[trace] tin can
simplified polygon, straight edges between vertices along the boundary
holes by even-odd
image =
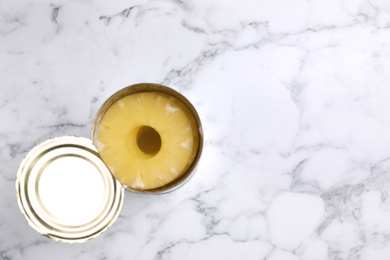
[[[176,91],[168,87],[158,84],[142,83],[129,86],[120,90],[107,99],[98,111],[93,125],[92,134],[92,140],[95,146],[98,147],[98,132],[100,123],[106,112],[112,105],[125,96],[143,92],[160,92],[175,98],[185,105],[185,107],[189,110],[196,122],[199,139],[198,137],[198,148],[194,159],[189,168],[176,179],[169,183],[161,187],[153,189],[136,189],[124,185],[124,188],[128,191],[137,193],[160,194],[172,191],[182,186],[192,177],[196,170],[203,148],[203,132],[201,122],[198,113],[190,102],[182,95]]]

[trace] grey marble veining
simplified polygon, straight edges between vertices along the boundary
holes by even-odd
[[[390,258],[390,68],[390,3],[380,0],[289,1],[285,0],[261,1],[120,1],[47,1],[28,0],[0,2],[0,259],[265,259],[269,260],[382,259]],[[65,135],[90,136],[93,119],[102,103],[112,94],[123,87],[140,82],[161,83],[178,90],[194,104],[202,120],[205,136],[204,152],[197,173],[185,186],[171,193],[158,196],[146,196],[126,193],[123,209],[115,224],[102,235],[84,244],[72,245],[55,242],[41,236],[28,226],[17,206],[14,183],[19,163],[32,147],[51,137]]]

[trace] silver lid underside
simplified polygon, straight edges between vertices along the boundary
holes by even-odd
[[[97,151],[91,140],[82,137],[70,136],[63,136],[50,139],[32,149],[20,165],[16,181],[16,187],[19,206],[27,221],[38,232],[54,240],[71,243],[81,243],[98,236],[106,230],[117,219],[123,203],[123,189],[119,182],[115,179],[100,158]]]

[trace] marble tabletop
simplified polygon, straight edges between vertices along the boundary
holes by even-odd
[[[385,0],[339,0],[321,1],[293,0],[196,1],[172,0],[96,1],[34,0],[2,1],[0,8],[0,259],[229,259],[308,260],[343,259],[378,260],[390,258],[390,2]],[[147,196],[126,192],[121,213],[115,224],[99,237],[82,244],[63,244],[44,237],[28,226],[18,207],[15,192],[15,177],[20,162],[32,147],[51,137],[66,135],[91,136],[92,123],[101,104],[113,93],[126,86],[141,82],[151,82],[167,85],[187,97],[197,109],[202,121],[205,139],[203,154],[196,174],[186,185],[168,194]]]

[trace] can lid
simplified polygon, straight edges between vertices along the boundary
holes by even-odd
[[[30,226],[42,234],[54,240],[71,243],[81,243],[98,236],[111,226],[118,216],[123,203],[123,187],[113,176],[100,158],[96,148],[89,139],[83,137],[69,136],[63,136],[50,139],[38,145],[29,152],[22,162],[19,168],[16,181],[16,187],[18,203],[21,210]]]

